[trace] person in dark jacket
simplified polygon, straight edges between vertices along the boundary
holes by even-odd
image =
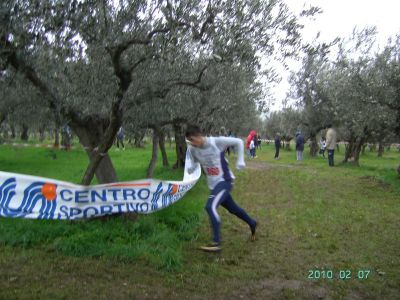
[[[281,143],[281,138],[280,133],[277,133],[275,137],[275,157],[273,158],[278,159],[279,159],[279,154]]]
[[[257,146],[258,142],[257,134],[256,136],[255,134],[253,138],[254,146],[252,157],[255,158],[257,158],[256,151]]]
[[[304,136],[299,130],[296,134],[296,149],[297,161],[302,161],[303,159],[304,144],[305,144]]]
[[[256,148],[262,149],[261,148],[261,146],[262,140],[260,135],[257,135],[257,144]]]
[[[67,151],[71,149],[71,140],[72,134],[71,129],[67,123],[62,129],[61,136],[61,144],[64,150]]]
[[[125,136],[123,127],[121,126],[118,131],[117,134],[117,149],[119,149],[121,144],[122,149],[125,150],[124,143],[123,144],[124,136]]]

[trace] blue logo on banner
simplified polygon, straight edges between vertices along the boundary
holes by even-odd
[[[166,192],[163,194],[162,199],[162,206],[164,207],[168,206],[169,202],[171,202],[171,197],[174,193],[174,186],[173,184],[169,184]]]
[[[38,213],[38,219],[54,219],[54,215],[57,205],[56,206],[55,191],[56,185],[48,184],[44,182],[34,182],[25,189],[22,201],[19,207],[15,208],[10,208],[10,203],[16,192],[16,178],[8,178],[0,187],[0,216],[9,217],[23,217],[32,213]],[[33,209],[39,204],[40,206],[39,211]]]
[[[158,201],[163,190],[162,187],[163,184],[161,182],[157,187],[156,191],[153,195],[153,197],[151,201],[152,205],[151,207],[153,211],[158,209]]]

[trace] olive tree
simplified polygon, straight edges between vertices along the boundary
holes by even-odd
[[[116,181],[117,175],[107,152],[112,145],[117,131],[123,121],[127,105],[140,107],[143,101],[167,98],[154,95],[153,91],[165,91],[151,81],[150,70],[157,70],[157,65],[161,66],[158,73],[179,64],[185,54],[192,65],[186,72],[179,66],[170,75],[186,74],[180,76],[171,76],[165,81],[167,86],[179,82],[193,83],[192,79],[199,75],[198,70],[203,68],[202,63],[210,57],[217,57],[222,64],[229,64],[234,67],[241,66],[254,70],[258,66],[259,54],[268,55],[279,54],[283,58],[293,54],[298,47],[300,26],[281,0],[268,1],[255,0],[239,1],[229,0],[216,2],[203,0],[187,1],[158,1],[154,0],[114,1],[74,0],[70,1],[54,0],[47,1],[7,0],[0,3],[0,69],[19,73],[42,94],[54,116],[68,122],[86,150],[89,162],[81,183],[89,184],[95,174],[100,183]],[[176,132],[181,126],[176,124]]]

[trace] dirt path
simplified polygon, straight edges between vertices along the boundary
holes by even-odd
[[[290,164],[273,164],[268,162],[262,161],[253,160],[249,160],[247,161],[246,162],[246,167],[250,169],[257,170],[262,170],[278,168],[291,168],[298,167],[298,165]]]
[[[33,248],[6,247],[0,243],[0,299],[18,298],[113,299],[370,299],[374,298],[395,299],[398,294],[397,257],[398,241],[393,238],[398,228],[397,198],[388,187],[377,183],[370,176],[358,177],[343,176],[340,169],[331,174],[327,172],[320,174],[320,170],[312,165],[275,163],[255,159],[246,161],[247,171],[238,176],[233,192],[234,198],[248,213],[259,221],[256,243],[249,242],[249,230],[247,225],[223,209],[219,209],[222,225],[223,252],[217,255],[200,252],[197,247],[209,241],[210,229],[205,211],[195,239],[185,241],[183,246],[185,255],[182,268],[176,271],[165,271],[141,263],[141,256],[136,263],[117,258],[68,257],[47,249]],[[351,270],[355,276],[358,269],[372,267],[371,279],[362,281],[353,277],[350,281],[337,278],[339,270]],[[309,280],[309,270],[322,270],[331,267],[337,276],[332,279]],[[381,275],[372,272],[377,267],[385,272]],[[204,201],[207,195],[197,195],[200,201]],[[166,249],[160,248],[158,253],[163,254]],[[185,225],[182,219],[177,225]],[[326,194],[333,198],[326,199]],[[380,221],[385,216],[385,223]],[[154,247],[160,246],[156,241]],[[326,184],[328,178],[331,184]]]

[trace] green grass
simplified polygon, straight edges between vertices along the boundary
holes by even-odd
[[[309,154],[309,150],[306,146],[304,153],[304,160],[300,163],[296,162],[296,153],[294,150],[294,145],[291,145],[291,151],[283,150],[280,151],[280,160],[275,160],[273,159],[275,151],[273,145],[264,145],[262,151],[259,151],[259,160],[266,161],[272,164],[302,165],[311,167],[320,173],[329,173],[333,176],[339,175],[340,176],[347,175],[351,177],[358,176],[373,177],[379,181],[390,184],[395,188],[400,190],[399,178],[396,171],[397,166],[400,165],[400,152],[394,149],[384,153],[383,157],[377,157],[377,152],[371,152],[367,150],[364,154],[361,154],[359,162],[361,167],[356,167],[351,164],[343,164],[345,150],[342,144],[339,151],[335,150],[334,159],[335,157],[335,164],[339,169],[341,171],[335,171],[325,167],[328,165],[327,158],[327,152],[325,152],[325,158],[319,155],[316,157],[311,157]]]
[[[258,158],[248,161],[248,168],[242,172],[235,172],[237,179],[232,194],[236,202],[259,221],[258,240],[254,243],[249,243],[249,230],[245,224],[221,208],[223,252],[217,256],[197,251],[198,246],[209,241],[210,235],[209,225],[203,208],[208,193],[204,178],[178,203],[158,213],[139,216],[134,220],[121,216],[104,221],[99,220],[71,222],[0,219],[0,298],[95,298],[99,295],[105,298],[158,299],[330,299],[396,299],[400,293],[400,258],[398,254],[400,226],[400,181],[394,169],[400,162],[400,153],[392,151],[379,158],[367,151],[360,159],[360,167],[341,165],[344,149],[335,154],[336,167],[330,168],[322,157],[310,158],[306,150],[303,163],[295,163],[295,151],[281,151],[281,160],[273,160],[274,148],[270,145],[257,152]],[[85,154],[78,150],[68,152],[29,148],[17,149],[0,145],[0,165],[2,170],[19,172],[79,182],[87,161]],[[149,148],[110,152],[121,180],[143,179],[150,155]],[[163,179],[180,179],[183,172],[162,167],[159,161],[155,177]],[[309,279],[310,270],[333,270],[334,279]],[[357,279],[357,273],[362,270],[370,270],[368,279]],[[351,279],[341,279],[338,272],[351,271]],[[174,156],[171,148],[169,154],[172,163]]]
[[[140,260],[158,268],[175,269],[182,267],[182,242],[197,238],[196,229],[199,225],[200,215],[202,204],[195,195],[201,193],[206,197],[206,190],[204,184],[200,184],[172,209],[168,208],[156,214],[140,216],[132,222],[132,217],[118,216],[106,220],[98,219],[74,222],[51,220],[0,219],[0,245],[7,245],[28,248],[40,248],[78,257],[98,257],[105,256],[132,261]],[[82,150],[65,151],[41,148],[23,148],[7,146],[2,146],[0,153],[0,163],[2,170],[65,180],[78,183],[85,169],[87,162],[86,154]],[[135,151],[110,151],[121,181],[125,181],[144,178],[150,152],[146,149],[135,149]],[[174,180],[182,178],[182,171],[159,167],[155,172],[155,178]],[[175,158],[171,150],[169,158],[172,164]]]

